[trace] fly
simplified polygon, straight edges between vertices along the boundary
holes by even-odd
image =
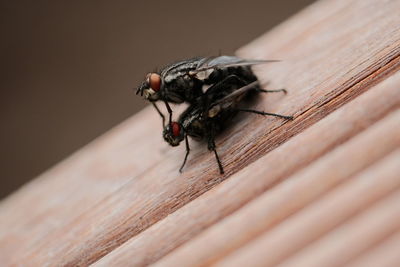
[[[196,58],[180,61],[166,66],[159,71],[147,74],[146,78],[137,89],[136,94],[139,94],[152,103],[154,107],[162,118],[164,128],[165,122],[165,117],[154,102],[160,101],[164,102],[169,114],[169,125],[172,120],[172,110],[169,103],[181,103],[186,102],[190,104],[194,104],[205,95],[205,87],[217,86],[223,90],[230,87],[229,84],[236,84],[244,86],[257,80],[250,67],[256,64],[262,64],[272,62],[276,62],[276,60],[248,60],[233,56],[220,56],[216,57],[208,57]]]
[[[285,89],[273,90],[266,90],[260,88],[258,81],[255,81],[239,88],[238,85],[234,83],[229,86],[218,83],[210,87],[203,97],[203,101],[196,102],[189,106],[180,116],[177,122],[171,122],[164,127],[163,134],[163,139],[172,146],[178,146],[184,139],[186,146],[186,153],[182,164],[179,170],[181,172],[187,160],[190,150],[188,136],[200,140],[206,140],[208,144],[208,149],[214,152],[220,173],[223,174],[224,172],[223,166],[217,152],[215,142],[215,136],[225,127],[227,122],[239,112],[247,112],[278,117],[285,119],[293,119],[293,117],[250,109],[239,108],[239,105],[242,101],[242,99],[252,92],[260,93],[279,92],[287,93]]]

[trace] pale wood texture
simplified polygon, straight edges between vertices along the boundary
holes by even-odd
[[[213,224],[217,220],[227,215],[234,209],[240,208],[244,200],[251,199],[256,195],[272,186],[278,181],[299,169],[329,151],[337,145],[346,141],[366,128],[400,105],[400,94],[396,90],[400,81],[400,72],[333,113],[271,152],[243,170],[232,176],[221,186],[214,188],[130,240],[97,263],[106,266],[112,262],[137,264],[139,265],[151,262],[197,234],[205,227]],[[330,180],[326,176],[331,172],[332,166],[343,165],[339,156],[337,162],[328,164],[319,174],[324,177],[324,183],[316,189],[314,185],[320,181],[320,176],[315,175],[313,179],[286,179],[287,183],[283,183],[267,192],[272,202],[269,209],[265,204],[255,203],[253,208],[249,208],[242,216],[233,215],[225,219],[224,223],[216,224],[171,254],[169,258],[173,259],[170,266],[185,265],[189,266],[208,261],[222,255],[262,232],[268,224],[275,224],[301,208],[325,191],[334,186],[344,178],[335,174]],[[363,144],[371,149],[375,149],[376,143],[373,136]],[[381,154],[369,155],[367,165],[386,152]],[[244,228],[247,233],[242,235],[230,234]],[[351,165],[354,154],[344,155]],[[380,148],[393,149],[397,143],[389,144]],[[356,143],[349,151],[355,148],[354,153],[360,153]],[[388,140],[384,130],[382,140]],[[129,251],[135,251],[134,258]],[[392,138],[399,136],[393,133]],[[260,213],[260,206],[264,208]],[[313,190],[305,194],[309,189]],[[196,254],[191,253],[196,250]]]
[[[370,216],[373,223],[368,222],[366,218],[358,219],[357,211],[364,209],[392,190],[392,186],[399,186],[393,180],[398,182],[399,164],[393,165],[393,160],[398,161],[399,152],[392,157],[389,164],[385,162],[371,170],[366,169],[367,173],[353,178],[350,185],[346,184],[326,196],[317,203],[298,213],[270,231],[266,232],[219,262],[216,266],[244,266],[248,264],[252,266],[270,266],[278,263],[299,250],[305,251],[309,250],[308,244],[324,235],[328,231],[346,221],[349,217],[353,216],[374,230],[364,237],[369,238],[374,234],[381,234],[378,230],[392,232],[394,227],[400,227],[398,202],[400,194],[396,193],[395,203],[391,198],[390,204],[385,211],[385,216]],[[289,261],[289,265],[298,263],[302,266],[339,266],[343,263],[332,262],[328,257],[321,262],[320,257],[326,256],[323,253],[312,255],[306,260]],[[388,175],[390,181],[382,188],[376,188],[381,180],[376,178],[381,175]],[[346,253],[354,249],[346,241],[345,236],[341,236],[341,247]],[[342,253],[337,254],[332,245],[329,249],[330,256],[336,257],[340,254],[340,259],[334,260],[347,260]],[[358,246],[365,245],[364,240],[357,239]],[[324,241],[318,240],[315,245],[320,249],[325,249],[318,243]],[[380,207],[375,215],[382,215],[382,208]],[[384,168],[391,167],[389,175]],[[353,226],[352,231],[361,229]],[[267,251],[274,251],[275,253],[264,253]],[[332,235],[338,235],[334,231]],[[308,264],[302,264],[308,260]]]
[[[346,0],[327,0],[318,2],[238,51],[239,55],[248,58],[282,59],[281,63],[259,66],[255,70],[262,82],[270,81],[269,88],[288,88],[288,95],[269,94],[252,104],[256,109],[295,116],[295,120],[287,121],[248,114],[239,115],[232,125],[217,138],[217,147],[226,171],[224,176],[219,175],[213,154],[209,153],[204,144],[192,143],[192,152],[183,174],[177,172],[184,155],[184,147],[172,150],[162,141],[159,116],[149,107],[96,140],[19,190],[0,203],[0,261],[2,265],[51,266],[70,266],[94,264],[100,266],[141,266],[153,263],[160,266],[188,266],[212,264],[230,266],[281,264],[285,266],[340,266],[347,262],[356,266],[369,257],[372,262],[385,264],[399,263],[397,256],[379,248],[398,245],[398,238],[390,237],[400,230],[399,219],[400,155],[397,149],[400,145],[400,27],[400,1]]]
[[[345,266],[354,267],[374,267],[372,266],[389,267],[396,266],[400,261],[400,253],[397,252],[400,251],[400,232],[397,232],[383,242],[378,244],[370,249],[365,251],[363,254],[357,257],[352,261]]]

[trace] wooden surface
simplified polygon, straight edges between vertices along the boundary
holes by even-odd
[[[217,138],[217,147],[227,174],[219,175],[213,154],[209,153],[203,143],[192,143],[192,152],[182,175],[178,170],[184,155],[184,146],[173,149],[162,141],[159,117],[151,108],[147,108],[77,152],[7,198],[0,203],[0,261],[2,265],[39,266],[72,266],[93,264],[99,266],[141,266],[151,264],[162,266],[199,266],[213,264],[223,266],[259,265],[264,266],[341,266],[346,263],[355,266],[391,266],[400,264],[398,256],[400,221],[400,64],[400,1],[368,1],[327,0],[318,2],[238,51],[238,55],[248,58],[282,59],[280,63],[258,66],[255,71],[263,82],[270,81],[268,88],[288,88],[288,95],[266,95],[251,105],[256,109],[296,116],[292,122],[249,114],[239,115],[231,126]]]

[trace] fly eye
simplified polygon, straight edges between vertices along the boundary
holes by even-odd
[[[171,122],[172,133],[174,137],[176,137],[180,136],[180,130],[181,132],[180,125],[176,122]]]
[[[160,90],[161,84],[161,78],[159,74],[155,73],[150,73],[147,77],[148,85],[149,83],[150,88],[156,92]]]

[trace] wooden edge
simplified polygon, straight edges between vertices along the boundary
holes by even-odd
[[[317,123],[249,166],[245,169],[232,176],[225,182],[201,196],[130,240],[97,262],[95,265],[106,266],[112,263],[121,266],[129,263],[133,265],[146,265],[152,263],[193,237],[205,228],[215,223],[239,208],[252,198],[256,197],[258,193],[268,189],[281,180],[286,179],[288,175],[297,171],[311,162],[370,126],[391,111],[400,107],[400,96],[395,90],[400,82],[400,71],[394,75]],[[226,238],[214,239],[214,230],[206,231],[175,252],[170,256],[183,260],[178,264],[189,265],[204,262],[220,254],[226,253],[234,242],[227,242]],[[194,255],[190,253],[193,249],[198,252]],[[291,158],[286,158],[289,153]],[[208,214],[213,216],[203,216]]]
[[[21,264],[86,265],[95,261],[215,186],[227,178],[263,156],[330,113],[369,89],[373,85],[399,69],[400,49],[400,32],[395,30],[400,23],[397,12],[400,2],[390,1],[378,5],[372,1],[323,1],[288,23],[283,24],[280,29],[264,36],[262,41],[247,46],[241,52],[245,57],[259,56],[258,58],[274,57],[284,59],[283,63],[275,66],[264,66],[256,71],[261,80],[272,79],[271,86],[277,88],[284,87],[292,89],[284,100],[278,95],[261,98],[253,107],[284,114],[295,114],[296,120],[285,123],[277,119],[252,116],[239,116],[235,124],[217,138],[218,151],[224,163],[226,176],[218,176],[214,157],[195,145],[187,169],[181,176],[177,171],[181,163],[182,151],[169,150],[163,154],[149,149],[149,144],[161,145],[158,120],[153,122],[142,114],[151,114],[148,109],[134,119],[135,123],[117,131],[79,152],[75,156],[24,188],[1,204],[0,212],[2,219],[0,233],[0,248],[6,252],[1,259],[2,263]],[[321,11],[341,5],[337,11],[325,18]]]
[[[220,223],[214,225],[197,238],[192,240],[160,261],[158,265],[173,266],[177,264],[199,265],[222,258],[229,252],[242,246],[262,233],[271,229],[275,230],[263,234],[269,242],[256,249],[258,244],[256,240],[252,241],[248,246],[246,257],[242,257],[241,263],[251,258],[256,250],[260,257],[268,257],[259,262],[272,264],[303,245],[307,241],[303,238],[312,238],[312,236],[303,236],[302,233],[309,233],[314,230],[299,229],[300,227],[310,227],[320,229],[314,225],[325,220],[320,219],[337,215],[331,220],[340,219],[338,212],[327,214],[332,210],[322,206],[321,200],[317,205],[311,205],[309,213],[301,212],[295,218],[285,221],[286,218],[358,172],[362,170],[392,151],[400,144],[399,132],[400,124],[395,128],[393,133],[388,137],[387,142],[376,148],[374,141],[387,136],[387,129],[393,128],[393,124],[398,120],[400,110],[369,128],[331,152],[322,157],[306,168],[286,179],[285,182],[271,189]],[[276,252],[272,255],[265,255],[264,249],[270,248]],[[192,251],[198,251],[195,255],[207,255],[206,257],[193,259]],[[233,263],[237,257],[232,256],[232,260],[228,259],[229,263]],[[233,230],[238,234],[229,235]],[[285,242],[290,235],[290,243]],[[340,168],[332,168],[332,166],[340,166]],[[354,198],[360,196],[351,194]],[[344,211],[344,206],[338,207]],[[320,183],[322,178],[325,183]],[[314,217],[309,217],[310,212]],[[364,149],[359,151],[360,146]],[[347,204],[346,207],[353,208]],[[273,228],[278,225],[277,229]]]
[[[400,204],[400,178],[399,180],[400,166],[399,162],[400,156],[400,149],[397,150],[379,161],[352,179],[355,181],[350,184],[346,188],[348,195],[352,194],[347,205],[355,206],[358,201],[353,201],[357,193],[361,193],[356,197],[363,202],[361,206],[365,207],[360,214],[358,214],[335,229],[307,246],[302,248],[299,252],[285,260],[281,265],[287,267],[302,266],[307,267],[324,265],[328,261],[331,265],[342,266],[346,263],[360,254],[364,251],[385,239],[400,229],[400,209],[398,208]],[[372,199],[375,199],[372,205],[365,204]],[[336,201],[341,200],[342,195],[337,195]],[[333,213],[338,212],[332,209]]]

